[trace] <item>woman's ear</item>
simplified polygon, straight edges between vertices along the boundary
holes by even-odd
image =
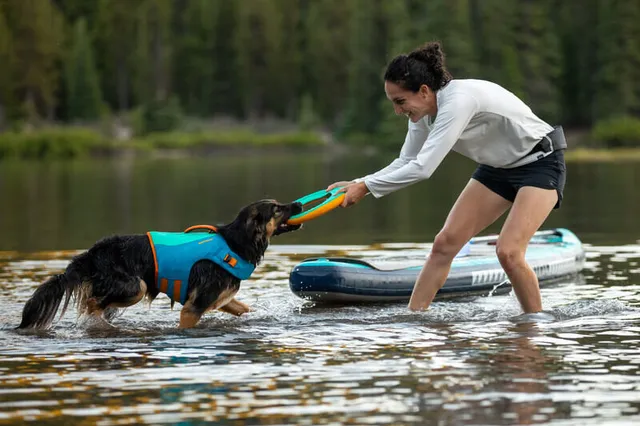
[[[419,91],[423,98],[428,98],[431,94],[432,91],[431,90],[426,84],[422,84],[420,87]]]

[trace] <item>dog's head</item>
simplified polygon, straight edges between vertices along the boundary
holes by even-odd
[[[302,225],[287,225],[287,220],[292,216],[302,212],[303,208],[300,203],[281,204],[274,200],[260,200],[243,208],[232,223],[219,229],[221,233],[233,250],[250,262],[256,264],[260,261],[269,244],[272,236],[299,229]]]

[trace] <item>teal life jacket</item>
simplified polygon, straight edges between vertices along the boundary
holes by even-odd
[[[167,294],[173,303],[177,301],[182,304],[186,302],[188,291],[188,283],[189,275],[194,264],[200,260],[211,260],[240,280],[244,280],[250,277],[256,267],[242,258],[230,249],[224,238],[217,233],[216,227],[205,225],[198,225],[189,228],[184,232],[157,232],[153,231],[147,233],[152,249],[154,258],[156,287],[162,292]],[[190,233],[189,230],[206,229],[212,233],[196,232]]]

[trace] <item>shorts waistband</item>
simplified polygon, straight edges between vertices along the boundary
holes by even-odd
[[[567,145],[562,126],[554,126],[553,130],[542,138],[533,148],[528,154],[513,164],[509,165],[509,168],[513,168],[532,163],[549,155],[558,150],[566,149]]]

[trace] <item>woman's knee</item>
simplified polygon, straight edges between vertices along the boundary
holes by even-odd
[[[516,267],[525,261],[525,256],[526,246],[524,249],[516,245],[505,242],[498,240],[496,246],[496,250],[497,256],[503,268],[508,269]]]
[[[459,236],[452,232],[444,229],[439,232],[435,238],[431,252],[432,255],[453,259],[467,241],[465,241],[464,237]]]

